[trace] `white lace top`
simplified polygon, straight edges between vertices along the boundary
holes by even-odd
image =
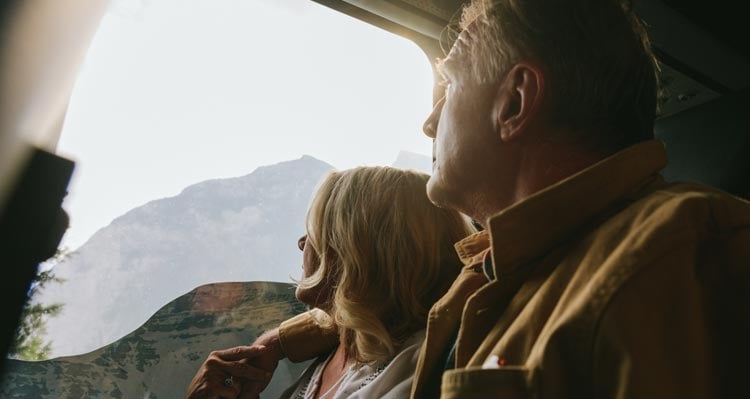
[[[403,347],[390,361],[367,365],[351,366],[344,374],[336,392],[328,396],[324,399],[360,398],[384,398],[393,399],[409,397],[412,383],[420,348],[425,337],[425,331],[421,330],[410,338]],[[325,360],[312,367],[305,372],[291,398],[300,399],[310,399],[314,397],[318,389],[324,369],[334,352],[327,355]]]

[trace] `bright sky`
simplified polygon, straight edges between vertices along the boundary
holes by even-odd
[[[78,161],[77,169],[65,206],[72,218],[71,227],[62,244],[74,249],[83,244],[93,233],[132,208],[155,199],[176,195],[187,186],[207,179],[246,175],[257,167],[293,159],[308,154],[344,169],[355,165],[392,164],[401,149],[429,155],[432,143],[421,133],[421,126],[431,107],[432,76],[428,58],[414,43],[314,3],[302,0],[115,0],[95,37],[73,93],[58,151]]]

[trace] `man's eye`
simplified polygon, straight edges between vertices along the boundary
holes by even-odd
[[[439,87],[441,87],[443,90],[443,97],[447,97],[450,87],[451,83],[450,81],[446,79],[442,79],[437,83]]]
[[[449,81],[445,81],[447,82],[443,85],[444,89],[444,97],[447,97],[450,89],[451,83]]]

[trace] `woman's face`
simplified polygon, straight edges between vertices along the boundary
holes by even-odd
[[[316,286],[307,288],[297,287],[295,294],[298,300],[309,305],[314,307],[323,308],[330,294],[330,282],[324,281]],[[298,247],[303,253],[303,279],[308,278],[315,273],[320,265],[320,260],[312,246],[307,244],[307,234],[298,239]]]
[[[304,236],[300,237],[297,244],[299,249],[303,252],[303,278],[307,278],[311,276],[319,267],[320,261],[312,246],[313,245],[307,245],[307,235],[302,235]]]

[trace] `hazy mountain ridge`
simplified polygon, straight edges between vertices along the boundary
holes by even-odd
[[[126,213],[98,232],[77,251],[73,257],[55,268],[57,275],[67,280],[64,284],[50,286],[39,300],[49,303],[60,302],[65,304],[62,316],[50,319],[48,325],[49,336],[53,338],[53,355],[82,353],[104,345],[135,329],[164,304],[200,285],[220,281],[289,281],[289,275],[298,276],[302,259],[296,248],[296,240],[304,231],[304,215],[314,187],[331,166],[308,155],[300,159],[258,168],[250,174],[240,177],[205,181],[188,187],[176,196],[152,201]]]
[[[423,172],[424,173],[431,174],[432,166],[431,158],[424,155],[407,151],[400,151],[392,166],[403,169],[411,169]]]

